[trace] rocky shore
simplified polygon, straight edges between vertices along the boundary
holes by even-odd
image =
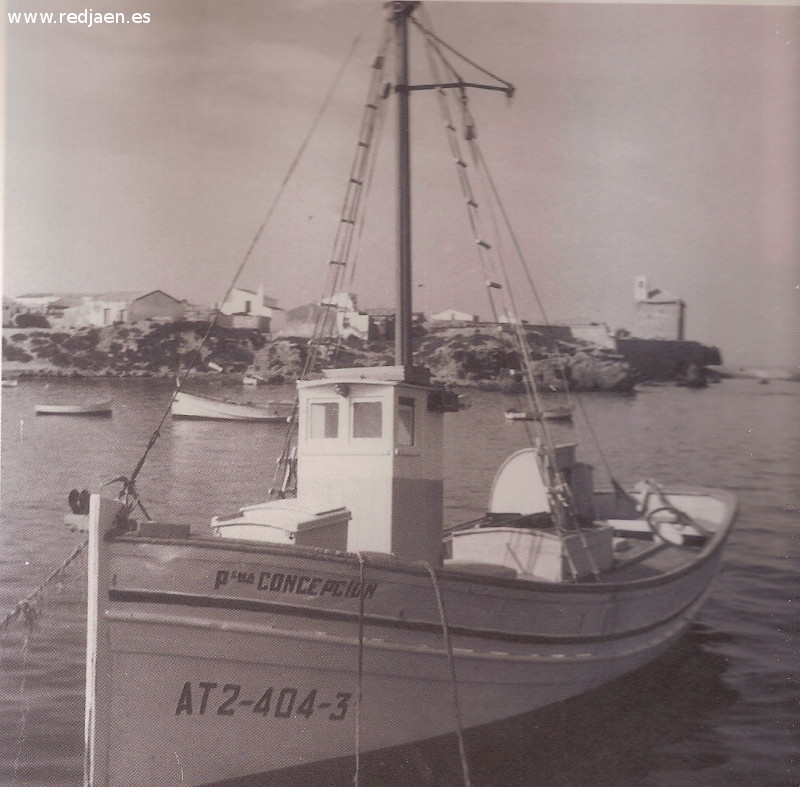
[[[300,337],[266,336],[256,331],[215,327],[204,345],[200,345],[209,325],[204,322],[176,322],[160,324],[114,325],[102,328],[85,328],[69,332],[38,328],[4,328],[3,333],[3,375],[90,377],[172,377],[190,366],[195,374],[255,374],[272,383],[292,382],[300,375],[308,350],[308,338]],[[449,385],[512,391],[520,386],[520,360],[511,334],[488,327],[423,327],[415,339],[417,362],[428,367],[436,381]],[[584,342],[563,342],[527,329],[527,339],[539,384],[547,389],[630,391],[637,381],[637,374],[622,357],[606,349]],[[352,338],[327,343],[322,350],[322,362],[327,366],[356,367],[392,364],[392,343],[384,340],[369,341]]]

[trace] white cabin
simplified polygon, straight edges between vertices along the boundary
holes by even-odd
[[[316,540],[313,545],[341,549],[390,553],[405,560],[439,561],[443,521],[443,413],[458,409],[456,396],[427,385],[427,375],[418,375],[414,382],[405,381],[401,367],[330,369],[321,380],[298,382],[299,406],[297,461],[297,498],[290,500],[277,500],[242,509],[236,517],[212,520],[215,532],[223,536],[276,541],[274,520],[281,517],[280,533],[287,533],[287,509],[297,510],[295,543],[306,544],[302,532],[311,532],[315,518],[325,517],[331,535],[324,544]],[[338,509],[339,532],[330,529],[330,514]]]

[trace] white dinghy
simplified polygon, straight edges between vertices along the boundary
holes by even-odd
[[[390,3],[388,23],[400,45],[393,90],[399,101],[399,299],[396,328],[396,358],[394,367],[331,369],[298,384],[296,437],[284,456],[275,491],[265,503],[231,505],[234,514],[214,516],[200,508],[193,529],[136,518],[136,478],[144,456],[116,499],[92,495],[90,503],[89,601],[86,725],[86,784],[95,785],[207,784],[242,778],[252,783],[272,771],[457,733],[467,771],[470,754],[463,746],[462,730],[532,711],[593,689],[655,659],[682,635],[710,591],[735,514],[735,499],[725,491],[644,482],[632,491],[593,489],[592,468],[579,460],[575,445],[555,445],[545,421],[535,422],[535,439],[501,466],[487,495],[486,516],[443,530],[443,434],[445,417],[465,417],[458,396],[432,383],[426,370],[413,365],[411,350],[411,265],[407,105],[412,89],[436,89],[460,99],[470,85],[448,74],[425,85],[409,85],[406,42],[418,3]],[[542,411],[525,342],[519,349],[528,375],[528,409]],[[366,112],[388,98],[379,57]],[[341,232],[352,232],[360,215],[354,206]],[[358,156],[369,156],[371,138],[361,136]],[[347,189],[360,189],[358,171]]]
[[[282,401],[269,402],[264,404],[246,403],[189,393],[182,391],[176,391],[173,397],[171,408],[172,417],[184,419],[286,423],[294,408],[294,402]]]

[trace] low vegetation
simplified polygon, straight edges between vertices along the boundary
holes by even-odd
[[[72,332],[36,330],[10,332],[3,340],[3,362],[12,372],[45,375],[76,376],[169,377],[189,368],[198,373],[256,374],[270,382],[292,381],[301,374],[307,359],[308,339],[300,337],[267,337],[254,330],[214,327],[204,344],[209,323],[185,321],[152,325],[148,327],[124,325],[80,329]],[[509,333],[476,327],[422,329],[415,338],[417,363],[429,367],[435,379],[448,384],[508,390],[519,388],[521,360]],[[611,352],[586,343],[557,340],[529,330],[527,337],[535,374],[540,385],[548,389],[562,389],[565,385],[576,390],[627,390],[636,382],[627,363]],[[319,360],[325,365],[362,367],[392,364],[393,345],[386,340],[364,341],[353,337],[323,345]]]

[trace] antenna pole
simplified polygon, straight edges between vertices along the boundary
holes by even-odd
[[[397,301],[395,323],[395,364],[404,368],[405,379],[411,379],[413,363],[412,352],[412,274],[410,140],[408,20],[419,2],[400,0],[393,5],[398,50],[397,69],[395,90],[398,96],[398,226],[397,273]]]

